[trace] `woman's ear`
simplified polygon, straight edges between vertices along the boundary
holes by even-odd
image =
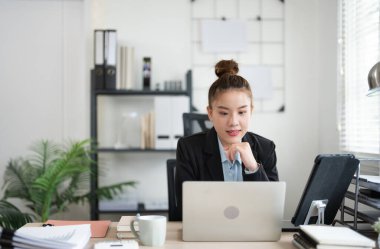
[[[209,106],[207,106],[207,111],[209,120],[212,122],[212,111],[213,111],[211,107]]]

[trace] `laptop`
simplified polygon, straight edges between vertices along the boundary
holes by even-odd
[[[281,236],[281,229],[284,209],[286,186],[286,182],[221,182],[189,181],[183,183],[183,241],[278,241]]]

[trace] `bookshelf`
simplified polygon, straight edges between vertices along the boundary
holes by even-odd
[[[148,214],[155,213],[165,213],[169,210],[160,208],[156,209],[146,209],[144,203],[138,203],[137,208],[133,210],[127,209],[120,209],[104,210],[99,208],[99,201],[96,196],[95,193],[99,185],[99,165],[100,167],[99,155],[102,154],[114,155],[119,154],[137,153],[142,157],[148,153],[155,154],[175,152],[175,148],[139,148],[141,147],[118,148],[108,145],[103,145],[99,140],[99,114],[100,108],[99,97],[105,97],[109,98],[120,97],[127,98],[131,97],[136,98],[154,98],[158,96],[167,97],[171,97],[184,96],[188,97],[189,103],[189,109],[184,112],[191,112],[192,108],[192,90],[191,71],[189,70],[186,75],[186,89],[181,91],[167,91],[145,90],[123,90],[115,89],[109,90],[99,89],[95,89],[95,81],[91,79],[90,110],[90,135],[93,142],[92,150],[94,151],[92,158],[94,162],[92,166],[93,173],[90,180],[90,187],[92,196],[90,206],[91,220],[98,220],[100,214],[114,214],[121,213],[125,214],[144,213]],[[149,170],[148,166],[141,169],[142,170]],[[161,163],[165,164],[165,160]]]

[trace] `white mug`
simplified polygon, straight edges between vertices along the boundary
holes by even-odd
[[[136,216],[136,218],[131,221],[130,226],[132,232],[143,245],[148,246],[163,246],[165,242],[166,234],[166,217],[158,215],[146,215],[144,216]],[[138,224],[139,232],[136,231],[134,225],[136,221]]]

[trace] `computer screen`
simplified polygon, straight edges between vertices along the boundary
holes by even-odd
[[[314,164],[301,198],[291,222],[296,226],[304,224],[311,205],[312,201],[317,200],[328,200],[324,213],[324,224],[331,224],[334,220],[342,201],[360,162],[351,154],[323,154],[317,156],[315,159]],[[309,219],[309,224],[316,223],[318,216],[314,216]]]

